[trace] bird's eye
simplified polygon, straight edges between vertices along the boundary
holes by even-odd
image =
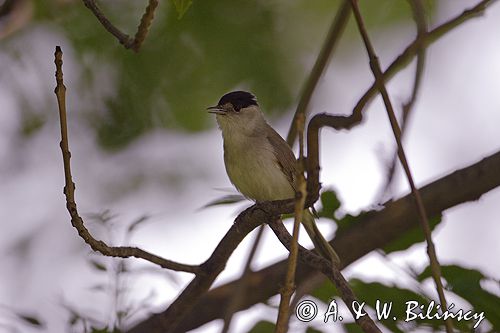
[[[241,106],[239,105],[234,105],[233,107],[234,111],[239,112],[241,110]]]

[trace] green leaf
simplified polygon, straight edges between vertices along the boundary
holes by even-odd
[[[381,318],[381,323],[388,328],[392,332],[405,332],[410,331],[411,326],[425,324],[436,328],[443,327],[442,322],[437,321],[417,319],[410,323],[403,323],[406,316],[406,302],[410,300],[414,300],[421,304],[426,304],[430,301],[421,295],[411,290],[391,285],[386,285],[379,282],[367,282],[357,279],[352,279],[349,282],[353,290],[360,300],[360,302],[364,302],[375,310],[377,300],[380,300],[380,304],[392,302],[391,312],[387,320]],[[393,317],[397,319],[395,321]]]
[[[381,311],[384,303],[388,304],[392,302],[390,314],[387,319],[381,318],[380,322],[392,332],[408,332],[413,330],[418,327],[430,327],[436,330],[440,330],[444,329],[444,322],[439,320],[423,319],[418,318],[411,322],[405,323],[407,304],[408,301],[416,301],[420,304],[429,304],[430,300],[416,292],[409,289],[402,288],[392,285],[388,285],[378,282],[367,282],[357,279],[353,279],[348,282],[356,295],[357,295],[360,302],[365,302],[365,306],[376,310],[377,299],[379,302]],[[311,295],[327,304],[337,295],[335,288],[328,280],[319,287],[314,290]],[[355,324],[345,324],[344,329],[348,332],[360,332]],[[469,326],[463,322],[454,324],[460,330],[469,329]]]
[[[486,280],[498,281],[486,276],[478,270],[466,268],[456,265],[441,266],[442,277],[446,280],[449,290],[466,300],[472,305],[474,312],[479,313],[484,311],[485,318],[492,324],[494,331],[500,332],[500,298],[484,289],[481,285],[481,281]],[[431,271],[429,266],[417,277],[420,282],[431,277]],[[456,307],[451,310],[459,310]],[[463,309],[465,313],[469,309]],[[471,326],[473,326],[474,322],[470,322]]]
[[[347,324],[343,324],[343,326],[346,332],[349,333],[362,333],[364,332],[358,324],[354,323],[345,323]]]
[[[275,324],[271,322],[267,321],[259,321],[247,332],[250,333],[274,333],[275,328]]]
[[[280,32],[289,29],[300,30],[292,21],[284,21],[280,11],[281,7],[265,3],[224,0],[214,2],[200,1],[190,7],[181,21],[177,19],[179,13],[171,6],[159,6],[149,34],[139,53],[124,50],[114,38],[97,24],[94,17],[81,8],[80,3],[44,8],[46,1],[35,0],[43,12],[45,21],[61,28],[72,43],[76,56],[81,58],[82,74],[76,88],[96,97],[94,102],[85,109],[89,124],[95,129],[100,144],[107,149],[120,149],[147,132],[156,129],[182,129],[188,131],[199,131],[215,124],[215,119],[205,111],[206,107],[217,102],[222,95],[232,89],[245,89],[255,93],[266,115],[282,113],[288,109],[296,97],[292,95],[298,88],[305,70],[300,61],[306,52],[302,45],[303,39]],[[103,3],[103,9],[114,23],[126,32],[134,31],[143,9],[134,1],[128,3],[132,8]],[[99,80],[102,76],[111,81],[109,93],[103,93],[99,88]],[[185,10],[190,2],[177,1],[178,8]],[[287,23],[284,30],[276,28],[283,23]]]
[[[191,0],[172,0],[173,3],[177,11],[178,15],[178,19],[181,19],[187,11],[192,4],[193,1]]]
[[[335,287],[334,286],[329,280],[325,280],[319,287],[315,289],[311,292],[311,296],[312,296],[322,301],[326,304],[329,304],[332,299],[336,296],[338,296],[338,294]]]
[[[350,227],[354,224],[358,222],[360,219],[372,214],[377,213],[373,211],[362,211],[355,215],[347,214],[343,217],[337,221],[338,228],[336,232],[338,233]]]
[[[405,250],[417,243],[425,241],[425,237],[423,232],[420,226],[416,226],[409,231],[405,233],[398,238],[392,242],[384,246],[382,250],[386,253],[388,253]],[[432,231],[440,224],[442,220],[442,216],[441,215],[429,219],[429,225]]]
[[[334,215],[337,210],[341,207],[341,203],[337,196],[336,192],[332,190],[327,190],[322,192],[320,198],[322,206],[318,213],[319,216],[331,219],[336,220]]]
[[[37,329],[41,329],[45,328],[45,323],[40,319],[36,316],[31,314],[20,313],[16,313],[16,316],[22,321],[33,326],[39,328]]]
[[[306,333],[323,333],[323,332],[316,329],[312,327],[307,327]]]

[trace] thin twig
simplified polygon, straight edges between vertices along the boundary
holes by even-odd
[[[413,110],[413,106],[416,101],[418,93],[420,89],[424,70],[426,54],[426,48],[420,42],[417,55],[413,85],[411,95],[407,102],[402,105],[402,112],[401,127],[402,139],[404,139],[411,111]],[[416,39],[419,40],[428,32],[426,17],[422,0],[409,0],[410,5],[412,10],[417,29],[417,35]],[[379,196],[379,202],[383,201],[390,188],[394,178],[398,158],[397,155],[397,149],[394,153],[388,168],[385,183],[381,188]]]
[[[126,258],[131,257],[141,258],[155,264],[167,269],[198,274],[201,271],[199,266],[188,265],[179,263],[165,259],[136,247],[111,247],[102,241],[95,239],[84,225],[83,219],[79,216],[75,199],[75,185],[72,179],[70,162],[71,154],[69,149],[67,125],[67,118],[65,96],[66,88],[63,82],[63,77],[62,64],[63,64],[61,47],[57,46],[55,53],[56,75],[56,83],[55,93],[57,97],[59,111],[61,132],[61,138],[60,147],[62,152],[64,169],[65,181],[64,193],[66,198],[66,205],[71,217],[71,224],[77,229],[78,233],[91,248],[107,256]]]
[[[229,330],[233,316],[243,301],[247,294],[248,286],[249,279],[248,278],[251,272],[251,265],[253,261],[258,248],[260,244],[265,227],[264,225],[261,225],[256,236],[254,240],[244,267],[244,270],[241,276],[238,280],[238,286],[230,302],[226,309],[226,313],[224,317],[224,325],[220,333],[227,333]]]
[[[105,29],[110,33],[126,48],[138,52],[149,31],[149,28],[153,20],[155,10],[159,3],[159,0],[150,0],[142,17],[134,38],[132,38],[113,25],[109,19],[105,16],[94,0],[82,0],[87,8],[93,13]]]
[[[102,12],[95,2],[95,0],[83,0],[85,5],[96,17],[105,29],[110,33],[127,49],[132,47],[134,40],[128,35],[124,33],[112,24],[108,18]]]
[[[303,219],[305,201],[307,196],[306,187],[306,180],[304,176],[304,143],[303,136],[305,125],[305,114],[300,112],[295,123],[299,137],[299,168],[296,181],[297,189],[295,203],[294,220],[292,238],[288,260],[287,272],[284,285],[281,291],[281,296],[277,321],[275,331],[277,333],[284,333],[288,331],[289,313],[291,296],[295,290],[295,276],[298,254],[298,243],[300,224]]]
[[[367,31],[364,25],[363,19],[359,10],[357,0],[351,0],[352,7],[355,18],[369,57],[370,65],[372,71],[379,91],[382,96],[396,141],[398,148],[398,155],[404,170],[413,195],[427,244],[427,252],[429,257],[432,274],[440,300],[442,309],[447,309],[447,304],[443,289],[441,278],[441,270],[432,239],[431,230],[429,226],[428,217],[419,192],[415,185],[409,165],[401,141],[401,130],[396,119],[393,107],[391,102],[385,85],[382,71],[378,59],[368,35]],[[447,332],[452,333],[454,328],[450,317],[445,322]]]
[[[350,16],[350,5],[348,1],[344,0],[341,5],[331,25],[323,45],[318,55],[315,63],[303,87],[299,102],[296,109],[287,137],[287,142],[292,147],[297,136],[297,126],[296,122],[301,114],[306,115],[307,113],[309,103],[316,88],[318,82],[328,63],[339,40],[342,35]]]

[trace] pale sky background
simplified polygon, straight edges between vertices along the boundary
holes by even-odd
[[[116,245],[122,245],[122,233],[131,221],[145,214],[152,216],[150,222],[141,227],[132,238],[132,243],[172,260],[196,265],[205,260],[228,229],[237,213],[250,203],[199,210],[206,203],[226,193],[216,189],[231,187],[224,170],[222,155],[222,138],[215,126],[210,130],[193,135],[158,130],[144,136],[119,153],[106,153],[97,146],[92,130],[84,126],[82,106],[90,102],[93,94],[77,91],[78,66],[69,43],[60,32],[37,26],[22,32],[17,45],[24,55],[21,62],[0,50],[0,218],[3,226],[0,241],[0,332],[12,324],[12,316],[6,306],[16,310],[38,313],[47,323],[49,332],[64,332],[67,312],[61,304],[65,302],[106,321],[109,306],[107,294],[88,290],[94,285],[108,281],[103,273],[96,273],[88,263],[89,257],[97,258],[71,228],[62,193],[63,183],[62,157],[59,148],[59,127],[56,109],[53,55],[55,45],[62,45],[64,53],[64,74],[68,92],[70,147],[78,208],[84,218],[108,209],[117,216],[111,241]],[[500,101],[498,91],[500,84],[500,47],[498,36],[500,25],[500,7],[497,3],[488,9],[486,16],[472,20],[445,36],[429,49],[423,84],[405,140],[406,150],[417,184],[422,185],[500,150]],[[376,99],[367,112],[364,124],[346,134],[323,129],[321,183],[337,190],[347,212],[356,212],[373,206],[383,179],[384,164],[393,152],[393,140],[381,99]],[[456,207],[445,212],[443,222],[433,235],[441,264],[458,263],[497,278],[500,274],[500,267],[491,263],[500,253],[498,214],[500,190],[496,189],[485,195],[477,202]],[[314,96],[311,111],[320,112],[347,113],[372,81],[362,44],[349,44],[344,40]],[[155,289],[155,296],[152,301],[157,310],[165,309],[166,300],[173,298],[192,277],[188,274],[176,274],[174,278],[162,271],[132,279],[130,299],[142,299]],[[53,110],[46,125],[32,137],[25,139],[18,135],[22,105],[16,100],[14,92],[20,88],[32,94],[31,103],[43,105],[47,98],[53,100]],[[370,33],[384,68],[414,37],[414,27],[409,23]],[[362,277],[368,280],[392,281],[406,287],[409,281],[377,254],[372,253],[345,270],[346,277]],[[267,229],[254,268],[263,267],[284,257],[286,252]],[[388,84],[392,101],[397,106],[404,102],[411,90],[414,63]],[[232,279],[240,272],[253,238],[253,233],[238,248],[217,281],[217,285]],[[427,262],[424,245],[416,245],[409,251],[389,256],[396,265],[422,268]],[[260,305],[249,313],[237,317],[233,332],[243,332],[257,318],[275,319],[276,312]],[[471,5],[471,1],[440,1],[434,22],[441,23]],[[113,93],[113,74],[104,70],[97,90],[104,95]],[[292,115],[292,110],[273,124],[284,137]],[[398,195],[407,193],[407,183],[399,171],[394,190]],[[88,225],[94,234],[108,241],[110,236],[89,220]],[[219,332],[221,321],[201,327],[196,332]],[[128,260],[135,267],[152,267],[140,260]],[[499,296],[500,290],[497,284],[488,288]],[[221,96],[214,96],[206,104],[213,105]],[[321,229],[330,232],[328,223],[320,223]],[[301,325],[292,322],[292,332],[300,329]],[[199,117],[212,117],[201,109]],[[312,322],[321,330],[321,319]],[[315,59],[312,54],[304,63],[309,64]],[[23,326],[22,332],[35,331]]]

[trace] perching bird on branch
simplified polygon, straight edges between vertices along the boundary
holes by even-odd
[[[266,121],[254,95],[244,91],[235,91],[226,94],[220,99],[217,105],[207,108],[209,112],[216,114],[216,119],[223,136],[224,159],[226,171],[232,184],[246,197],[256,202],[290,199],[295,197],[298,168],[298,163],[289,145]],[[340,262],[338,255],[324,238],[317,227],[312,213],[307,208],[303,215],[302,223],[319,253],[327,259],[337,264]]]

